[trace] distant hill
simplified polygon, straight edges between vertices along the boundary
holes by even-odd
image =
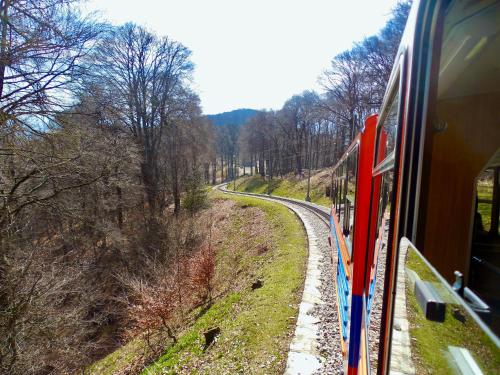
[[[208,119],[210,119],[215,126],[226,125],[234,125],[239,126],[243,124],[250,118],[255,115],[259,111],[251,109],[238,109],[233,111],[217,114],[211,115],[207,115]]]

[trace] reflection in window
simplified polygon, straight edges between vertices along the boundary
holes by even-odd
[[[497,202],[494,202],[494,197],[493,193],[494,189],[495,175],[496,173],[496,180],[498,180],[498,171],[499,167],[489,168],[480,175],[477,181],[476,188],[477,193],[476,200],[475,229],[478,236],[483,236],[487,235],[492,236],[498,236],[499,232],[498,221],[498,210],[496,206]]]
[[[395,361],[392,356],[391,371],[411,371],[418,374],[430,374],[441,373],[446,374],[463,373],[466,368],[471,369],[475,367],[476,371],[469,370],[471,373],[498,374],[499,356],[498,348],[490,335],[483,331],[467,306],[452,290],[449,284],[429,264],[422,255],[407,239],[403,238],[400,243],[400,268],[404,272],[398,272],[398,284],[392,343],[394,351],[397,345],[409,346],[409,350],[399,356]],[[437,311],[433,306],[437,303],[446,305],[441,318],[437,320],[433,319],[428,311]],[[422,298],[426,293],[431,293],[432,299]]]
[[[382,179],[379,198],[378,208],[377,223],[377,227],[379,228],[379,232],[384,229],[384,221],[389,220],[390,206],[390,197],[392,189],[393,177],[393,170],[391,170],[382,175]]]
[[[499,213],[500,209],[499,193],[500,151],[497,158],[493,158],[493,162],[479,176],[476,181],[476,194],[473,233],[470,264],[470,276],[468,282],[468,286],[485,304],[482,309],[476,305],[481,302],[470,301],[477,312],[496,334],[500,336],[500,255]]]
[[[399,96],[399,86],[397,81],[397,89],[394,93],[392,97],[388,108],[387,113],[383,119],[382,118],[383,124],[379,131],[379,143],[378,147],[382,150],[378,154],[383,156],[382,159],[384,159],[393,152],[395,148],[398,125]]]

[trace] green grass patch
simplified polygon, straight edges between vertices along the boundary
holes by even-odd
[[[148,349],[145,342],[139,338],[137,338],[132,340],[120,348],[94,364],[84,371],[84,374],[94,375],[110,375],[115,374],[118,370],[126,368],[136,361],[142,354],[147,352]]]
[[[485,374],[497,374],[500,367],[500,352],[495,345],[460,305],[447,303],[444,322],[434,322],[426,319],[417,301],[413,291],[407,286],[407,299],[408,317],[410,324],[410,334],[412,346],[412,354],[418,374],[447,374],[454,373],[446,357],[448,346],[456,346],[468,349]],[[408,251],[406,267],[415,271],[422,280],[433,282],[438,281],[433,273],[413,250]]]
[[[242,192],[248,192],[262,194],[267,194],[269,192],[273,195],[292,198],[302,200],[304,200],[307,194],[307,178],[298,179],[293,177],[287,179],[275,178],[271,181],[270,186],[268,180],[258,175],[243,177],[236,181],[236,190]],[[330,198],[325,196],[325,184],[324,182],[312,177],[311,179],[310,194],[311,201],[315,203],[329,208],[331,204]],[[234,186],[232,182],[228,186],[228,190],[233,190]]]

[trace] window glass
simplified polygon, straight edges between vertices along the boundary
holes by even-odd
[[[375,162],[378,164],[387,158],[395,149],[397,132],[399,124],[398,118],[400,101],[399,88],[399,76],[394,83],[393,88],[393,92],[391,98],[386,106],[387,110],[383,113],[378,127],[377,146],[377,154],[378,156]]]
[[[495,162],[485,170],[479,175],[476,181],[476,191],[473,233],[471,247],[470,270],[467,286],[486,306],[489,313],[478,313],[496,334],[500,336],[500,308],[497,307],[500,294],[500,242],[500,199],[499,195],[500,187],[500,150]],[[470,301],[473,305],[475,301]]]
[[[416,248],[404,237],[399,245],[399,268],[403,272],[398,272],[395,310],[392,339],[392,352],[399,354],[391,357],[390,371],[421,374],[453,374],[457,373],[497,374],[500,363],[498,344],[491,333],[487,333],[475,317],[472,310],[452,289],[449,283],[433,268]],[[407,348],[403,351],[397,349],[405,346]]]
[[[494,209],[494,198],[493,194],[494,186],[494,177],[496,173],[498,176],[498,167],[494,168],[491,168],[481,173],[477,180],[476,187],[477,196],[476,197],[476,203],[475,226],[474,228],[478,237],[486,235],[495,235],[494,231],[496,230],[496,235],[500,234],[499,228],[492,228],[492,221]],[[494,223],[498,223],[498,217],[497,220],[493,220]]]
[[[373,208],[377,213],[376,220],[375,245],[373,251],[372,264],[369,264],[369,282],[368,291],[365,292],[366,300],[368,332],[369,361],[372,373],[376,373],[378,362],[378,350],[380,335],[380,322],[382,318],[382,308],[383,290],[386,255],[390,243],[388,242],[392,191],[394,174],[393,166],[395,161],[391,156],[395,148],[399,122],[400,90],[400,78],[399,73],[392,83],[392,90],[390,98],[385,104],[377,129],[377,143],[374,163],[375,167],[373,181]]]
[[[357,177],[358,155],[358,147],[356,147],[355,150],[350,153],[347,159],[346,166],[346,200],[347,216],[344,225],[345,225],[344,230],[346,236],[349,241],[348,246],[351,254],[352,252],[352,240],[354,236],[354,213],[356,190]]]

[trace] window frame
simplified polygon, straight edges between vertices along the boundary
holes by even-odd
[[[395,154],[397,147],[397,141],[403,124],[402,119],[402,114],[404,110],[402,93],[403,89],[403,81],[402,77],[403,65],[405,53],[402,53],[399,57],[399,62],[397,65],[397,69],[393,75],[388,85],[388,89],[389,95],[386,96],[381,107],[382,109],[377,124],[375,155],[378,155],[378,151],[380,146],[380,138],[382,130],[389,113],[391,107],[395,98],[398,97],[397,120],[397,125],[396,132],[394,135],[394,147],[379,163],[376,157],[374,158],[373,177],[386,172],[393,168],[395,164]]]

